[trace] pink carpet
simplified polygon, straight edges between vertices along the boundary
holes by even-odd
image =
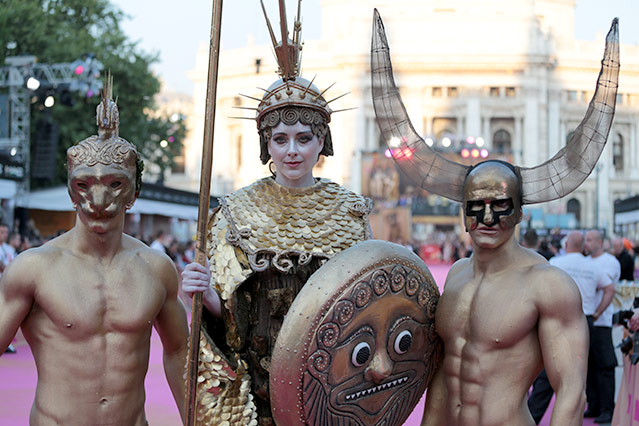
[[[29,348],[20,332],[13,343],[17,350],[17,354],[5,354],[0,357],[0,426],[28,426],[28,416],[34,396],[36,381],[36,371],[34,362]],[[163,372],[162,361],[162,347],[158,336],[154,330],[152,338],[149,370],[146,379],[146,413],[148,421],[151,426],[174,426],[180,424],[180,419]],[[438,286],[442,289],[450,265],[430,265],[430,269]],[[423,399],[405,423],[404,426],[419,426],[423,410]],[[550,409],[540,425],[548,426]],[[589,419],[582,424],[587,425],[596,425]]]

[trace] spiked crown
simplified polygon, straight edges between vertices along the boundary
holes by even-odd
[[[310,108],[321,113],[327,123],[330,122],[331,109],[329,103],[344,96],[345,94],[328,101],[323,96],[333,85],[322,91],[313,83],[314,79],[310,81],[300,77],[301,65],[301,55],[303,44],[301,40],[301,0],[298,0],[298,8],[294,23],[292,39],[289,38],[286,15],[285,0],[279,0],[281,41],[278,42],[266,12],[263,1],[261,0],[261,4],[273,46],[275,55],[278,65],[278,74],[281,78],[276,81],[267,89],[262,89],[265,93],[261,100],[244,95],[259,102],[256,109],[257,113],[256,118],[259,127],[261,121],[265,115],[274,110],[289,106]]]

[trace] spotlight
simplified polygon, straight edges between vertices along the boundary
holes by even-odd
[[[475,141],[476,145],[481,148],[482,147],[484,146],[485,142],[485,140],[481,137],[477,137]]]
[[[451,146],[451,139],[447,137],[444,137],[442,140],[442,146],[446,147],[446,148]]]
[[[26,82],[26,88],[32,91],[36,91],[40,86],[40,81],[34,77],[29,77]]]
[[[54,99],[53,95],[49,95],[45,98],[44,102],[44,106],[48,108],[51,108],[55,103],[55,97]]]
[[[428,146],[431,147],[433,146],[434,142],[432,138],[426,138],[425,141]]]

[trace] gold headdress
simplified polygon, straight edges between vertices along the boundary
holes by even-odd
[[[242,95],[259,102],[257,108],[249,108],[256,110],[256,120],[261,142],[261,159],[264,164],[270,159],[267,148],[267,143],[271,136],[271,128],[276,126],[281,122],[291,125],[300,122],[310,126],[312,131],[316,136],[324,138],[324,147],[321,154],[327,156],[333,154],[331,134],[328,125],[333,111],[328,105],[346,94],[341,95],[331,100],[325,100],[324,95],[333,85],[322,91],[313,83],[314,79],[310,80],[300,77],[301,65],[301,54],[303,44],[301,40],[301,0],[298,0],[297,16],[296,16],[291,40],[289,36],[286,14],[285,0],[279,0],[281,41],[278,42],[268,17],[262,0],[260,0],[278,65],[278,73],[280,78],[266,89],[262,89],[266,94],[260,99]]]
[[[79,142],[67,150],[67,164],[69,170],[80,164],[91,166],[98,164],[118,164],[125,165],[129,163],[136,166],[136,177],[135,182],[136,194],[140,192],[143,163],[135,146],[119,136],[119,112],[116,101],[112,99],[113,78],[109,72],[105,79],[101,101],[96,108],[96,123],[98,127],[98,135],[93,135]]]

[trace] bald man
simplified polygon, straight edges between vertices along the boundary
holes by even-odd
[[[588,322],[589,331],[592,332],[594,319],[600,317],[612,300],[615,293],[614,285],[608,280],[606,275],[598,268],[592,260],[585,257],[582,253],[584,246],[584,237],[581,232],[573,231],[566,238],[565,255],[551,258],[549,263],[565,271],[576,283],[582,299],[582,308]],[[553,395],[553,390],[548,380],[545,370],[543,370],[533,384],[533,390],[528,401],[528,405],[536,424],[540,423]],[[594,357],[592,339],[589,348],[589,358]],[[598,300],[597,293],[600,289],[603,293],[603,298]]]
[[[587,403],[588,409],[585,415],[589,417],[595,417],[595,423],[606,423],[611,421],[614,408],[615,378],[614,368],[618,365],[612,341],[612,326],[613,306],[609,304],[600,317],[595,317],[594,327],[591,333],[592,346],[596,348],[589,362],[587,385]],[[618,283],[620,276],[620,263],[615,257],[604,250],[604,242],[602,233],[598,230],[591,230],[586,233],[585,244],[585,252],[606,275],[609,282],[613,284]],[[599,301],[604,298],[603,292],[599,291],[597,296]]]

